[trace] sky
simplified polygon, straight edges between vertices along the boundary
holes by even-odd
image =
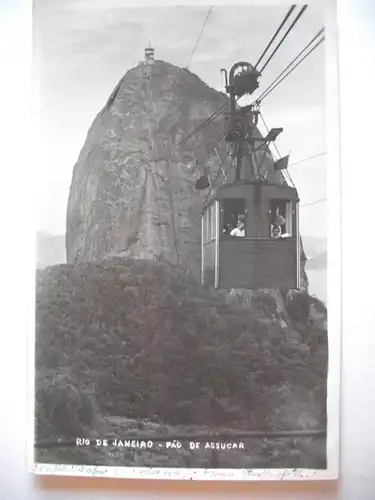
[[[34,0],[34,48],[33,71],[34,93],[33,108],[37,133],[37,230],[57,235],[65,233],[66,209],[74,164],[84,143],[88,129],[121,77],[144,58],[144,50],[150,42],[155,49],[155,57],[182,67],[187,65],[208,11],[208,6],[176,6],[130,7],[127,0]],[[276,141],[282,155],[290,153],[290,164],[326,151],[325,108],[325,52],[323,43],[263,102],[261,110],[269,127],[283,127],[284,131]],[[239,60],[255,63],[287,12],[289,4],[276,5],[214,5],[189,67],[191,71],[213,88],[224,92],[224,83],[220,70],[231,66]],[[299,192],[301,203],[300,217],[301,235],[326,238],[326,202],[314,203],[326,199],[326,155],[321,156],[290,168],[289,172]],[[260,89],[252,97],[257,97],[281,72],[324,25],[323,11],[311,4],[264,71],[260,81]]]

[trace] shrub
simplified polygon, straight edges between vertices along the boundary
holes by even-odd
[[[287,393],[281,389],[287,385],[305,385],[305,391],[314,391],[316,386],[325,385],[327,351],[315,357],[290,327],[288,332],[274,321],[266,323],[247,308],[227,304],[219,292],[202,288],[185,273],[167,263],[116,258],[104,262],[56,266],[38,272],[36,320],[36,364],[38,377],[68,369],[69,376],[59,378],[53,375],[50,385],[40,393],[47,409],[57,402],[62,416],[72,411],[72,418],[88,423],[81,415],[94,415],[94,399],[84,411],[81,398],[90,384],[95,384],[96,401],[101,411],[112,415],[143,418],[157,416],[160,421],[176,423],[183,416],[185,423],[198,423],[197,412],[192,409],[198,404],[204,406],[207,420],[214,425],[237,422],[241,427],[257,428],[281,425],[276,419],[277,409],[288,404]],[[56,432],[67,433],[65,424],[42,413],[44,421],[48,418]],[[265,310],[270,314],[276,307],[271,297]],[[219,415],[218,404],[225,410]],[[50,391],[56,391],[50,401]],[[69,429],[76,425],[72,419]]]
[[[43,377],[39,375],[36,380],[35,410],[36,422],[36,438],[41,440],[55,437],[74,438],[81,435],[88,435],[89,430],[97,426],[100,418],[100,413],[93,394],[88,390],[87,386],[81,386],[77,384],[78,381],[71,376],[67,369],[54,374],[49,375],[45,373]]]
[[[305,324],[308,323],[310,315],[310,306],[312,298],[308,294],[304,292],[298,292],[292,294],[288,296],[285,302],[285,307],[287,312],[292,320]]]

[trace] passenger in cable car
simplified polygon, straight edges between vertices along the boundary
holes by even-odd
[[[245,226],[244,222],[242,218],[239,218],[238,220],[237,227],[233,229],[232,230],[230,233],[231,236],[240,237],[244,237],[245,235]]]
[[[280,212],[280,208],[278,206],[276,209],[276,214],[271,224],[271,237],[274,238],[287,238],[292,236],[286,231],[286,218],[282,215],[278,212]],[[285,214],[285,207],[283,211]]]
[[[274,225],[271,225],[271,237],[274,238],[287,238],[292,236],[288,233],[287,232],[283,233],[282,230],[281,226],[276,224],[272,224]]]
[[[280,226],[275,224],[274,223],[271,227],[271,237],[274,238],[278,238],[282,237],[282,230]]]
[[[223,228],[223,233],[227,235],[230,235],[231,230],[232,232],[233,226],[230,224],[225,224]]]
[[[280,227],[285,225],[286,224],[286,220],[285,217],[280,214],[278,210],[275,217],[273,224]]]

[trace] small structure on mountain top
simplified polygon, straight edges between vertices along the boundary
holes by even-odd
[[[154,56],[155,51],[154,48],[151,47],[151,44],[149,44],[149,47],[145,49],[145,64],[148,65],[154,64],[155,61]]]

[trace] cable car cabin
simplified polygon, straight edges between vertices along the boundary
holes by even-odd
[[[218,191],[214,200],[206,206],[202,218],[202,283],[225,289],[237,288],[242,289],[260,289],[264,288],[285,289],[300,289],[300,248],[298,202],[299,202],[297,190],[287,185],[242,181],[234,184],[223,185]]]

